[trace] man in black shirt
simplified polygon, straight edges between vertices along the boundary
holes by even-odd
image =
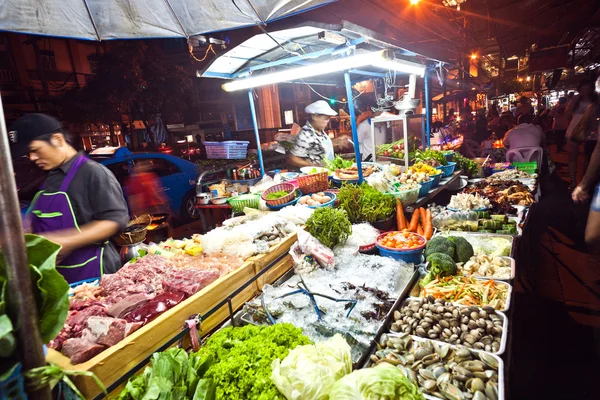
[[[127,206],[120,186],[113,174],[103,166],[87,158],[76,150],[68,141],[59,121],[52,117],[42,114],[28,114],[15,122],[9,129],[9,136],[13,158],[27,154],[28,158],[48,174],[40,190],[33,200],[26,216],[31,225],[32,232],[39,234],[61,245],[60,260],[58,269],[70,283],[101,276],[104,273],[112,273],[117,271],[121,265],[119,256],[113,245],[108,242],[109,238],[124,228],[129,219]]]

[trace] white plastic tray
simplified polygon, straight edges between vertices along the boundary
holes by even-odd
[[[496,314],[502,318],[503,322],[502,327],[503,325],[503,331],[500,342],[500,347],[498,352],[487,352],[494,355],[499,356],[503,355],[506,349],[507,340],[508,336],[508,320],[505,314],[500,311],[496,311]],[[408,301],[415,300],[423,300],[419,297],[408,297],[401,305],[400,310]],[[433,341],[445,344],[450,344],[440,340],[428,339]],[[462,308],[468,308],[468,306],[456,305],[457,307]],[[420,336],[414,335],[410,335],[414,338],[421,338]],[[478,350],[481,351],[486,351],[484,350]],[[480,309],[482,307],[477,307]]]

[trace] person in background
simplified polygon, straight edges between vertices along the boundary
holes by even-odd
[[[560,97],[558,102],[551,111],[550,115],[553,119],[552,129],[556,138],[558,152],[563,152],[564,148],[566,131],[568,127],[569,123],[569,119],[566,113],[567,103],[567,97]]]
[[[337,115],[337,112],[332,109],[327,102],[323,100],[319,100],[307,106],[304,111],[309,115],[308,120],[296,138],[296,141],[288,156],[288,163],[298,167],[311,166],[323,166],[323,160],[333,160],[334,157],[333,144],[331,140],[324,130],[327,126],[331,117]]]
[[[112,172],[100,164],[87,158],[73,147],[59,121],[47,114],[26,114],[9,127],[12,157],[20,157],[26,154],[37,167],[49,172],[40,190],[32,201],[25,219],[30,223],[31,232],[45,237],[61,246],[57,269],[69,283],[99,277],[105,273],[115,273],[121,266],[120,256],[108,239],[123,229],[129,220],[129,215],[120,185]]]
[[[585,161],[586,168],[595,146],[596,139],[592,134],[596,129],[596,107],[598,103],[598,95],[594,90],[595,82],[587,77],[579,82],[577,90],[579,94],[573,97],[566,110],[566,115],[571,119],[566,133],[566,137],[569,141],[569,172],[571,180],[570,189],[574,189],[577,185],[577,165],[581,144],[584,143],[584,151]]]
[[[503,112],[501,116],[498,124],[494,132],[498,139],[503,139],[508,131],[515,126],[515,121],[512,113],[508,112]]]
[[[133,216],[139,216],[145,214],[155,214],[168,213],[169,211],[167,200],[164,196],[164,189],[161,185],[157,173],[151,172],[152,166],[150,161],[146,160],[142,160],[135,163],[132,175],[127,180],[125,186],[130,209]]]
[[[477,113],[477,117],[475,125],[475,136],[474,140],[480,142],[486,139],[490,136],[488,130],[488,122],[485,113],[485,109],[480,109]]]
[[[511,149],[525,147],[545,147],[545,134],[540,126],[532,124],[533,120],[533,116],[529,114],[521,114],[518,121],[518,125],[509,131],[507,133],[504,139],[504,147]]]
[[[394,114],[381,111],[373,111],[373,107],[377,105],[373,103],[366,106],[357,118],[357,131],[359,142],[359,146],[362,160],[366,160],[368,157],[373,155],[373,145],[371,132],[372,118],[382,116],[394,116]],[[384,124],[379,124],[375,129],[375,137],[383,137],[385,134],[385,129]]]
[[[535,112],[533,107],[529,98],[525,96],[523,96],[519,99],[519,103],[515,110],[514,115],[516,120],[518,121],[521,114],[528,114],[532,116],[535,116]]]
[[[444,124],[448,124],[455,121],[456,119],[455,113],[455,109],[454,108],[450,108],[447,116],[445,116],[444,120]]]
[[[487,120],[489,128],[493,131],[498,127],[500,120],[500,116],[497,109],[495,107],[491,107],[489,110],[487,117]]]

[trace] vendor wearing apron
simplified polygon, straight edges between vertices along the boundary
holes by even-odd
[[[121,267],[120,258],[116,250],[107,240],[124,228],[129,219],[127,206],[120,186],[113,174],[103,166],[88,159],[77,151],[68,141],[59,121],[52,117],[42,114],[28,114],[15,122],[9,129],[9,136],[13,158],[25,155],[41,169],[49,173],[30,206],[26,219],[30,224],[30,230],[62,246],[59,256],[58,270],[69,283],[99,277],[104,273],[114,273]]]
[[[330,107],[327,102],[322,99],[309,105],[305,108],[305,112],[309,115],[309,119],[301,131],[297,136],[295,144],[288,156],[288,162],[293,165],[300,167],[309,166],[323,166],[323,159],[333,160],[334,156],[333,145],[331,140],[324,130],[332,116],[336,116],[337,112]]]

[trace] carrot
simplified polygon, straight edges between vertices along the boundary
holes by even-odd
[[[432,217],[431,212],[428,208],[425,212],[424,231],[425,237],[427,240],[431,239],[431,238],[433,234]]]
[[[410,223],[408,227],[408,230],[411,232],[416,232],[418,223],[419,223],[420,214],[419,209],[415,209],[412,214]]]
[[[396,207],[397,227],[398,231],[401,231],[407,228],[407,223],[406,218],[405,218],[402,204],[400,200],[397,200]]]
[[[424,233],[423,228],[421,224],[418,224],[417,227],[417,231],[416,233],[420,235],[424,235]]]

